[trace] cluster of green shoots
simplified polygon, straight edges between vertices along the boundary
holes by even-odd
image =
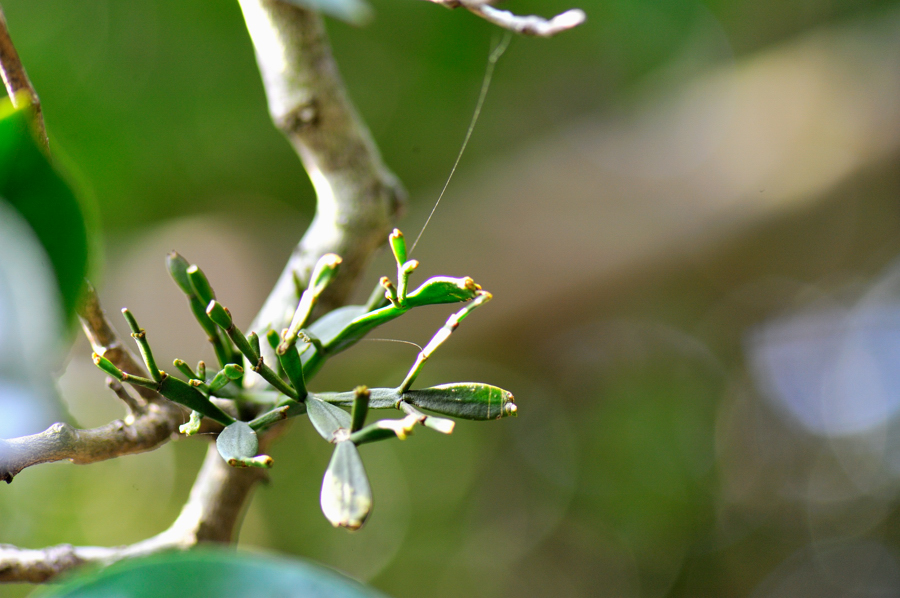
[[[326,253],[317,263],[287,329],[263,331],[270,349],[268,363],[256,331],[246,335],[237,328],[228,309],[219,303],[203,271],[174,252],[166,260],[171,277],[186,295],[193,314],[211,342],[221,370],[212,375],[201,360],[195,370],[178,358],[173,364],[188,380],[183,380],[158,369],[144,331],[127,309],[122,309],[151,378],[123,372],[105,358],[94,353],[94,364],[113,378],[132,385],[146,387],[191,410],[190,420],[179,429],[186,435],[197,434],[204,416],[224,426],[217,438],[217,449],[228,464],[237,467],[272,467],[272,457],[260,453],[257,434],[284,419],[306,414],[319,435],[336,446],[322,482],[321,503],[324,514],[334,525],[357,530],[364,523],[372,507],[371,489],[356,446],[392,438],[405,439],[418,424],[447,435],[453,431],[455,421],[420,411],[473,420],[496,419],[517,413],[512,394],[495,386],[472,382],[447,384],[421,389],[411,388],[429,356],[444,342],[467,315],[492,297],[470,278],[432,277],[413,291],[408,290],[409,279],[419,262],[408,259],[404,237],[396,228],[388,238],[398,267],[397,285],[384,276],[366,304],[341,307],[310,323],[311,316],[320,296],[336,275],[342,258]],[[360,388],[345,392],[310,392],[306,386],[328,358],[356,343],[373,329],[400,316],[415,307],[446,303],[465,303],[421,350],[404,380],[395,388]],[[398,409],[405,417],[365,423],[369,409]],[[266,384],[252,383],[244,367],[258,374]]]

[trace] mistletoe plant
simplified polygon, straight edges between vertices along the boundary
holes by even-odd
[[[193,371],[187,363],[177,358],[173,365],[188,379],[184,381],[158,368],[145,333],[127,308],[122,310],[151,378],[125,373],[104,357],[93,353],[94,363],[109,376],[133,386],[153,389],[163,396],[192,410],[190,421],[179,428],[188,437],[199,432],[204,417],[224,426],[215,443],[220,455],[231,467],[272,467],[273,458],[259,453],[258,433],[286,419],[306,414],[319,435],[336,446],[324,477],[321,493],[321,510],[333,525],[355,530],[363,525],[372,508],[372,492],[356,446],[392,438],[405,439],[418,424],[447,435],[453,431],[453,420],[425,414],[421,410],[472,420],[489,420],[517,414],[512,393],[484,383],[460,382],[416,390],[411,387],[427,360],[469,314],[492,297],[470,278],[432,277],[410,293],[409,278],[419,265],[416,260],[408,260],[405,239],[397,228],[388,237],[397,265],[397,285],[383,276],[366,305],[350,305],[334,310],[311,323],[311,316],[321,294],[334,278],[342,260],[337,254],[326,254],[318,260],[307,288],[303,290],[289,326],[280,332],[270,329],[264,335],[276,358],[267,364],[258,333],[244,334],[234,323],[231,313],[217,301],[213,289],[201,269],[175,252],[167,257],[169,273],[188,299],[191,310],[212,344],[221,369],[212,376],[201,360]],[[463,302],[468,304],[453,314],[420,352],[404,380],[395,388],[367,388],[363,386],[345,392],[310,392],[306,386],[327,359],[353,345],[372,330],[419,306]],[[382,419],[365,426],[368,409],[398,409],[406,415],[400,419]],[[244,364],[264,381],[266,388],[262,390],[240,364]]]
[[[157,449],[176,435],[216,434],[215,448],[210,447],[180,514],[166,530],[129,545],[107,547],[64,544],[37,549],[0,544],[0,582],[45,582],[85,565],[110,565],[111,595],[130,595],[135,584],[156,597],[186,592],[162,573],[196,582],[204,591],[190,595],[224,595],[215,588],[228,588],[232,595],[373,596],[373,592],[326,572],[266,560],[267,571],[279,570],[286,575],[259,575],[259,559],[236,559],[231,553],[176,554],[199,545],[233,543],[243,509],[253,488],[273,462],[263,449],[283,420],[306,414],[318,433],[335,447],[321,486],[321,507],[332,525],[360,529],[372,509],[372,491],[356,446],[392,438],[405,439],[418,424],[449,435],[456,419],[489,420],[517,414],[511,393],[483,383],[459,382],[427,388],[412,388],[426,361],[468,315],[492,297],[470,278],[432,277],[411,291],[409,281],[419,262],[409,259],[403,235],[393,227],[406,197],[403,187],[381,158],[372,136],[348,98],[331,53],[320,10],[356,22],[368,11],[363,0],[238,0],[256,56],[271,119],[295,149],[312,181],[317,197],[316,213],[246,335],[239,329],[200,268],[174,252],[167,259],[168,270],[214,349],[216,371],[199,362],[195,368],[176,358],[172,374],[159,369],[146,334],[130,311],[122,310],[142,357],[143,365],[123,346],[104,315],[96,293],[83,279],[89,273],[88,230],[75,193],[57,171],[42,117],[41,104],[13,44],[0,8],[0,76],[10,96],[10,106],[0,103],[0,239],[23,239],[0,263],[16,260],[33,233],[50,259],[67,319],[78,318],[92,347],[94,363],[108,375],[108,385],[127,407],[127,416],[93,429],[58,421],[41,432],[0,440],[0,480],[10,483],[24,468],[64,460],[83,465]],[[406,376],[396,388],[358,388],[311,392],[308,385],[327,359],[356,343],[375,328],[423,305],[463,303],[420,351]],[[548,19],[502,11],[481,0],[431,0],[449,8],[463,8],[511,32],[547,37],[579,25],[586,17],[577,8]],[[396,282],[383,277],[365,305],[342,306],[375,251],[387,237],[397,264]],[[491,56],[468,139],[504,43]],[[395,408],[403,416],[367,422],[368,411]],[[77,579],[56,595],[101,595],[85,585],[85,593],[67,593]],[[147,574],[127,577],[141,566]],[[44,320],[29,325],[55,328]]]

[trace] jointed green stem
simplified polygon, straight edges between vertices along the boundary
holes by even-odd
[[[363,427],[366,417],[371,396],[368,388],[364,386],[359,386],[354,391],[354,400],[351,415],[351,432],[355,432],[359,430]]]
[[[272,386],[282,393],[298,401],[300,396],[297,391],[286,383],[265,363],[258,350],[258,338],[256,351],[250,342],[237,327],[234,323],[229,311],[216,301],[212,301],[207,308],[207,313],[217,325],[223,328],[227,335],[252,365],[252,369],[256,372]]]
[[[476,308],[491,299],[491,294],[480,290],[477,297],[469,304],[449,317],[445,324],[432,338],[419,354],[415,362],[406,377],[397,390],[401,394],[409,389],[423,367],[425,362],[430,356],[452,333],[463,319]]]
[[[132,332],[131,335],[135,340],[138,345],[141,354],[151,376],[156,382],[160,382],[162,378],[160,371],[157,366],[151,350],[149,344],[146,339],[146,333],[138,324],[135,318],[127,308],[123,308],[122,313],[126,320]]]

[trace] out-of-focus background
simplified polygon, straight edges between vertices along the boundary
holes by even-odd
[[[422,430],[406,441],[367,445],[361,450],[375,493],[375,511],[363,532],[333,530],[318,510],[318,491],[330,448],[301,420],[274,445],[271,483],[258,489],[245,518],[241,544],[310,558],[341,569],[397,597],[883,597],[900,595],[900,26],[897,0],[513,0],[504,8],[549,16],[577,5],[588,13],[587,24],[551,40],[516,38],[497,66],[492,88],[460,169],[415,253],[422,275],[470,275],[495,295],[430,360],[420,383],[480,380],[509,388],[518,400],[520,417],[491,423],[461,422],[450,438]],[[109,313],[127,304],[141,320],[162,362],[210,357],[206,342],[164,269],[165,252],[175,249],[202,266],[241,324],[248,324],[312,215],[315,195],[299,162],[268,120],[263,92],[237,3],[231,0],[4,0],[9,29],[42,100],[53,146],[94,196],[103,262],[94,276]],[[341,71],[386,160],[410,189],[411,202],[400,227],[414,238],[446,179],[470,120],[490,49],[502,33],[471,15],[412,0],[375,0],[375,20],[363,29],[327,22]],[[131,543],[166,528],[182,505],[206,445],[189,439],[147,454],[84,467],[64,463],[30,468],[0,490],[0,542],[22,545]],[[327,366],[313,386],[331,390],[398,384],[416,351],[399,343],[365,342]],[[78,340],[59,384],[65,412],[82,426],[99,425],[122,414]],[[374,336],[424,342],[448,314],[436,308],[402,318]],[[0,437],[36,432],[60,416],[59,408],[28,406]],[[384,253],[374,263],[359,296],[392,268]],[[21,597],[31,588],[7,585],[0,594]]]

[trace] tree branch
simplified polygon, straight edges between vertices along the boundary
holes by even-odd
[[[178,431],[178,426],[184,417],[179,407],[168,408],[155,403],[143,414],[136,418],[130,424],[120,419],[97,428],[82,430],[65,423],[55,423],[43,432],[9,440],[0,440],[0,479],[9,483],[24,467],[67,459],[77,464],[88,464],[121,456],[153,450],[165,442]]]
[[[188,500],[178,517],[169,529],[157,535],[132,545],[116,547],[76,547],[65,544],[34,550],[0,543],[0,582],[19,582],[42,583],[79,566],[90,563],[107,565],[122,559],[147,555],[166,550],[183,550],[204,542],[230,542],[248,496],[254,484],[265,475],[262,470],[232,468],[223,461],[214,445],[210,445],[205,460],[192,489]]]
[[[345,95],[319,15],[278,0],[240,0],[255,48],[273,120],[294,146],[314,184],[318,200],[315,218],[290,258],[285,269],[251,328],[257,330],[285,328],[299,299],[296,281],[305,282],[320,255],[333,251],[343,257],[342,273],[319,303],[331,307],[343,303],[375,249],[384,242],[406,196],[396,177],[384,166],[370,134]],[[169,530],[131,546],[108,548],[61,545],[36,551],[0,545],[0,581],[45,581],[86,562],[105,563],[168,549],[184,549],[201,542],[230,542],[252,486],[264,475],[260,470],[229,467],[211,445],[185,506]],[[152,392],[141,388],[141,411],[135,410],[132,423],[118,421],[98,429],[80,431],[60,423],[43,433],[0,444],[0,471],[16,472],[31,464],[67,458],[84,463],[153,448],[166,441],[176,430],[182,418],[180,408]],[[139,374],[144,370],[120,343],[102,313],[92,288],[80,317],[95,352],[109,359],[124,372]],[[261,445],[271,440],[280,425],[261,436]]]
[[[49,146],[48,139],[44,123],[40,102],[37,94],[29,79],[9,34],[4,13],[0,7],[0,74],[13,105],[17,109],[29,105],[34,109],[34,126],[39,140],[46,150]]]
[[[384,243],[405,199],[405,192],[397,179],[384,165],[368,130],[347,97],[329,46],[321,17],[317,13],[280,0],[239,0],[255,50],[273,121],[289,140],[302,160],[317,193],[317,209],[313,221],[293,253],[266,302],[251,326],[251,330],[261,332],[269,328],[279,331],[287,326],[299,299],[295,280],[306,281],[318,258],[329,251],[343,257],[340,275],[319,302],[325,310],[342,304],[376,248]]]
[[[9,440],[0,440],[0,478],[8,483],[24,468],[37,464],[68,459],[77,464],[88,464],[130,454],[153,450],[170,439],[184,420],[184,413],[179,406],[165,399],[150,389],[141,389],[141,399],[130,397],[130,412],[124,420],[117,420],[98,428],[81,430],[65,423],[56,423],[43,432]],[[121,343],[106,319],[93,288],[87,285],[85,297],[78,310],[84,331],[96,353],[105,356],[123,371],[138,375],[147,375],[127,349]]]
[[[319,303],[327,309],[342,304],[376,248],[383,243],[406,197],[398,180],[384,165],[369,132],[347,98],[330,51],[321,18],[315,13],[280,0],[239,0],[255,49],[273,121],[295,148],[309,174],[317,194],[317,213],[250,329],[257,331],[285,328],[299,299],[297,282],[302,287],[319,257],[329,251],[343,257],[342,273]],[[129,546],[104,548],[61,545],[34,551],[0,544],[0,581],[44,582],[85,563],[105,563],[171,549],[186,549],[202,542],[231,542],[252,488],[265,474],[260,470],[229,467],[212,444],[182,511],[170,527],[158,535]],[[7,441],[0,439],[0,478],[8,482],[23,468],[39,463],[67,459],[77,463],[89,463],[158,447],[174,435],[184,416],[181,408],[148,389],[138,388],[139,399],[112,384],[112,388],[130,409],[128,417],[99,428],[81,431],[61,422],[41,433]],[[146,376],[142,367],[119,341],[102,312],[94,290],[90,288],[79,314],[86,334],[97,354],[105,357],[124,372]],[[473,0],[431,0],[451,7],[462,6],[490,21],[519,33],[548,36],[581,23],[585,17],[581,11],[569,11],[548,21],[535,17],[519,17]],[[0,65],[8,88],[25,89],[40,115],[38,102],[10,40],[0,11]],[[272,440],[280,425],[260,437],[263,444]]]
[[[548,20],[537,16],[521,16],[492,7],[490,1],[482,0],[428,0],[434,3],[450,8],[462,7],[496,25],[522,35],[545,37],[551,37],[566,30],[574,28],[584,22],[586,18],[584,11],[577,9],[568,10]]]

